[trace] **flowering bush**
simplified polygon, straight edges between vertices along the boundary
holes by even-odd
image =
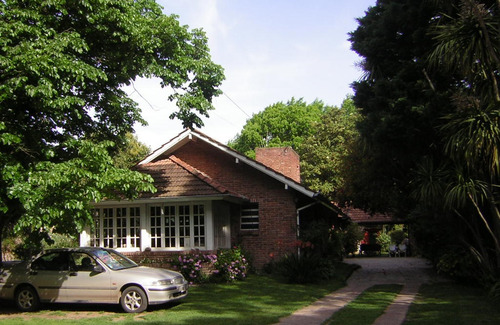
[[[172,261],[172,267],[183,275],[189,283],[202,283],[208,281],[208,275],[205,269],[209,267],[217,258],[214,254],[207,255],[196,253],[189,253],[191,254],[180,255]]]
[[[184,255],[180,255],[172,261],[172,265],[173,269],[181,273],[191,284],[196,283],[203,283],[212,280],[220,280],[230,282],[244,279],[247,275],[249,264],[239,247],[227,250],[222,250],[216,254],[202,254],[197,252],[193,252]]]
[[[214,264],[215,270],[214,275],[219,277],[228,282],[232,282],[236,280],[243,280],[247,276],[249,265],[248,261],[246,260],[240,247],[235,247],[232,249],[219,251],[217,255],[217,259]]]

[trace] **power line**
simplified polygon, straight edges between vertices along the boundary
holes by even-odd
[[[226,92],[223,91],[223,93],[236,107],[248,117],[251,118],[251,116],[245,111],[233,100],[228,96]]]

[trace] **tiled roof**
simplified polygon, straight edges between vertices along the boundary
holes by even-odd
[[[353,222],[360,224],[392,224],[402,222],[395,219],[391,216],[387,214],[381,214],[379,213],[371,214],[361,209],[358,209],[349,207],[343,209],[343,212],[349,216]]]
[[[193,196],[209,196],[226,194],[243,198],[242,196],[235,193],[232,193],[211,178],[207,175],[196,169],[173,155],[169,156],[171,157],[153,162],[136,166],[135,169],[138,171],[149,174],[154,180],[154,185],[157,189],[157,193],[143,193],[140,198],[151,198]]]

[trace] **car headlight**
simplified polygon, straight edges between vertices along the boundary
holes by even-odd
[[[174,284],[174,279],[166,279],[162,280],[155,281],[151,284],[154,286],[164,286]]]

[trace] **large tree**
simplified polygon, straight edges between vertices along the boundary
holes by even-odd
[[[322,102],[317,100],[309,104],[302,99],[297,100],[293,98],[285,103],[279,102],[266,107],[262,112],[255,114],[248,120],[243,129],[233,140],[229,142],[229,146],[251,157],[255,157],[255,148],[262,147],[271,147],[290,146],[297,151],[303,140],[314,133],[313,125],[320,121],[322,114],[332,107],[327,106]]]
[[[361,168],[357,168],[351,190],[353,201],[358,205],[376,210],[389,211],[418,217],[414,225],[425,252],[449,272],[489,281],[500,276],[500,220],[498,201],[500,147],[498,79],[499,73],[499,10],[497,1],[458,0],[442,1],[380,0],[359,20],[360,26],[351,35],[352,46],[363,58],[362,66],[366,74],[366,78],[354,84],[356,102],[365,118],[360,125],[362,155]]]
[[[351,98],[347,98],[343,102],[340,108],[334,107],[326,111],[321,117],[321,121],[313,125],[313,133],[309,135],[299,147],[298,149],[301,159],[301,174],[304,184],[316,191],[320,191],[324,195],[337,202],[346,198],[343,193],[347,172],[353,163],[351,159],[353,154],[354,144],[358,141],[359,135],[356,125],[360,120],[360,115]]]
[[[169,99],[177,102],[178,110],[170,115],[179,118],[185,127],[202,126],[200,115],[208,115],[212,98],[220,93],[218,87],[223,79],[222,68],[211,61],[206,37],[201,30],[192,30],[180,25],[176,16],[166,16],[153,0],[65,0],[41,1],[1,0],[0,5],[0,151],[0,235],[11,225],[26,226],[39,230],[49,227],[65,229],[72,226],[80,228],[91,218],[86,209],[90,201],[121,194],[131,198],[141,190],[151,189],[150,178],[113,167],[107,151],[113,146],[109,141],[121,144],[135,122],[143,122],[137,104],[128,98],[122,87],[139,77],[159,77],[162,86],[172,89]]]
[[[428,70],[427,56],[432,47],[433,37],[428,32],[429,24],[440,11],[431,1],[395,0],[378,0],[376,6],[369,8],[364,17],[358,19],[359,27],[349,35],[352,47],[363,59],[360,64],[365,74],[363,80],[353,83],[355,105],[360,108],[363,118],[359,128],[362,138],[359,148],[364,151],[359,156],[359,168],[352,171],[359,174],[351,177],[350,193],[355,205],[375,211],[391,211],[397,213],[406,214],[412,209],[413,203],[408,200],[410,191],[411,171],[422,156],[433,155],[438,126],[443,115],[452,110],[452,106],[449,102],[450,86],[453,82],[453,75]]]

